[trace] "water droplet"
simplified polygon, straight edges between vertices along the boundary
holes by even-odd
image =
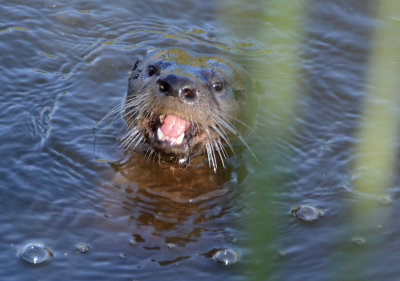
[[[31,264],[42,264],[50,261],[53,256],[53,255],[52,251],[47,248],[44,244],[34,242],[36,243],[29,243],[20,248],[18,252],[18,256],[24,261]]]
[[[177,163],[181,165],[186,163],[187,161],[187,159],[185,158],[181,158],[177,161],[179,162]]]
[[[238,252],[234,250],[230,249],[223,249],[216,251],[214,255],[212,257],[214,260],[219,262],[227,266],[230,265],[234,264],[239,261],[240,256]]]
[[[139,243],[145,242],[145,241],[141,236],[137,234],[133,234],[133,236],[130,240],[129,243],[133,246],[134,246]]]
[[[88,253],[90,250],[91,249],[89,245],[82,243],[80,243],[76,245],[76,249],[81,253]]]
[[[135,238],[131,238],[130,241],[129,241],[132,246],[136,245],[137,243],[136,239]]]
[[[169,249],[175,248],[176,245],[172,243],[168,243],[167,246]]]
[[[293,207],[291,213],[298,218],[304,221],[310,222],[311,221],[317,220],[318,218],[324,214],[324,210],[320,209],[318,209],[310,205],[300,205],[302,206],[297,206]]]

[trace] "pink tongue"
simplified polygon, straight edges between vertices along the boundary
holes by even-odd
[[[166,136],[176,138],[180,136],[186,130],[188,126],[188,122],[174,115],[167,115],[161,128],[162,133]]]

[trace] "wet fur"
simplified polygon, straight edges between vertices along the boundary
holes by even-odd
[[[248,122],[250,112],[246,112],[246,108],[249,108],[249,99],[247,90],[245,73],[239,72],[229,63],[215,57],[206,57],[195,54],[191,54],[181,49],[173,49],[150,53],[143,59],[137,59],[131,71],[128,83],[128,93],[122,106],[110,112],[107,116],[111,116],[117,113],[124,118],[128,125],[122,140],[122,146],[128,150],[136,150],[140,147],[150,158],[158,156],[159,160],[164,155],[168,155],[168,159],[174,159],[187,165],[192,157],[199,155],[206,154],[210,168],[216,171],[219,161],[225,168],[225,161],[234,150],[234,141],[236,140],[248,147],[241,134],[249,129]],[[154,85],[157,77],[166,73],[174,73],[191,77],[199,88],[199,100],[192,104],[184,103],[177,98],[161,96]],[[180,147],[169,147],[156,142],[155,128],[160,125],[159,115],[172,114],[188,121],[190,125],[185,135],[186,146]],[[224,92],[215,94],[210,88],[213,78],[224,83]],[[158,73],[148,73],[148,67],[159,64]],[[242,120],[237,119],[240,114]],[[168,66],[163,68],[162,63]]]

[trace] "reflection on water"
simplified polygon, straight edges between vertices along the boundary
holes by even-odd
[[[217,226],[209,223],[218,218],[222,218],[229,205],[227,200],[229,199],[228,193],[237,185],[237,181],[228,170],[220,170],[216,173],[211,172],[204,159],[200,159],[195,163],[186,168],[165,163],[152,162],[144,155],[134,153],[130,158],[120,163],[111,164],[115,172],[112,182],[112,186],[104,186],[100,192],[104,193],[105,216],[112,218],[125,216],[129,221],[129,230],[134,237],[140,237],[142,243],[153,235],[158,237],[162,243],[176,245],[182,247],[187,243],[197,241],[204,231],[216,231],[221,225]],[[207,229],[211,227],[217,229]]]
[[[0,182],[1,280],[208,280],[249,280],[253,272],[244,269],[261,269],[261,280],[396,280],[400,272],[394,265],[399,258],[398,177],[391,171],[379,175],[394,177],[394,182],[381,194],[373,194],[357,188],[371,171],[361,166],[352,171],[354,160],[365,152],[356,151],[366,94],[371,92],[370,105],[381,105],[397,119],[397,103],[369,82],[368,66],[373,48],[374,28],[384,28],[380,42],[386,42],[388,35],[391,48],[399,45],[397,9],[378,10],[375,1],[316,1],[289,3],[278,1],[138,1],[99,1],[95,3],[78,1],[34,1],[4,0],[0,6]],[[229,168],[214,173],[199,160],[187,169],[152,161],[137,153],[117,163],[123,153],[117,140],[124,126],[118,121],[102,134],[93,135],[93,128],[115,104],[120,104],[126,93],[128,72],[136,58],[149,50],[169,47],[223,56],[246,67],[249,75],[266,90],[260,93],[256,124],[246,140],[256,155],[258,162],[246,150],[229,159]],[[33,243],[51,250],[52,258],[46,263],[33,265],[19,260],[19,250]],[[378,68],[397,70],[397,48],[392,48]],[[389,145],[398,167],[396,132],[390,129],[394,139]],[[374,211],[374,215],[354,211],[358,203]],[[306,218],[303,222],[290,213],[295,206],[308,208],[296,213]],[[223,265],[226,256],[240,259],[232,266]],[[324,215],[312,220],[315,216],[314,210],[324,210]],[[298,68],[291,69],[293,59],[298,62]],[[253,236],[252,231],[266,234],[261,237]],[[383,129],[387,129],[385,121],[379,121]],[[39,258],[35,251],[29,258]],[[372,134],[379,140],[387,138]]]
[[[165,163],[153,162],[144,155],[134,153],[130,158],[120,162],[111,164],[114,171],[112,180],[97,191],[101,194],[104,215],[98,218],[96,226],[111,232],[117,228],[126,237],[124,243],[128,246],[128,236],[130,245],[128,249],[124,249],[122,254],[128,259],[132,258],[132,252],[140,258],[151,257],[152,261],[163,267],[179,263],[185,260],[202,259],[211,261],[212,255],[217,249],[233,245],[235,239],[234,234],[227,230],[231,223],[227,222],[225,216],[235,207],[233,201],[239,190],[232,190],[237,188],[238,178],[228,170],[220,170],[216,173],[212,173],[205,159],[198,159],[192,164],[186,168]]]

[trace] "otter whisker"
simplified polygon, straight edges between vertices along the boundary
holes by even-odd
[[[138,115],[137,114],[133,114],[136,112],[131,113],[133,112],[129,111],[127,112],[126,112],[122,115],[125,116],[125,115],[130,117],[124,117],[125,119],[128,123],[128,124],[130,123],[134,123],[137,117],[134,117]],[[129,116],[130,112],[132,115]]]
[[[132,150],[134,150],[140,143],[143,139],[144,138],[141,134],[139,130],[135,129],[132,129],[128,131],[123,138],[122,141],[121,145],[126,148],[131,148],[133,143],[133,146]]]
[[[191,114],[189,119],[190,125],[190,126],[195,127],[195,124],[193,120],[193,115]],[[195,131],[197,131],[197,128],[195,128]]]
[[[126,149],[129,149],[130,148],[132,144],[132,139],[135,138],[131,136],[127,136],[125,137],[124,138],[122,142],[121,141],[120,147],[122,147]]]
[[[126,97],[125,100],[125,106],[131,106],[133,107],[139,105],[144,99],[140,97],[136,96],[132,96],[130,97]]]
[[[96,127],[97,126],[102,123],[107,119],[114,115],[116,115],[113,119],[108,126],[108,127],[110,126],[116,121],[122,118],[121,117],[119,114],[121,111],[122,106],[121,105],[117,107],[116,107],[113,109],[108,113],[100,120],[96,123]]]
[[[152,155],[153,152],[154,154],[154,150],[150,147],[146,150],[145,155],[147,159]]]
[[[218,154],[220,158],[223,168],[225,168],[225,164],[224,161],[225,157],[224,157],[222,152],[221,151],[220,146],[218,142],[214,140],[213,143],[213,145],[217,151]]]
[[[212,125],[212,127],[211,128],[217,133],[219,137],[223,139],[226,144],[228,145],[230,150],[232,151],[233,155],[235,155],[235,153],[232,145],[226,134],[225,130],[221,127],[221,131],[216,125]]]
[[[105,123],[106,120],[113,116],[115,117],[111,120],[112,121],[106,123],[105,127],[101,129],[101,130],[106,132],[114,123],[121,119],[122,119],[120,113],[121,112],[123,107],[124,107],[123,102],[120,101],[118,105],[114,106],[108,113],[97,122],[94,128],[97,128],[100,124]]]
[[[134,143],[134,147],[132,148],[135,148],[143,141],[144,137],[142,134],[141,135],[139,131],[135,136],[132,136],[131,141],[129,142]]]
[[[214,170],[216,169],[214,165],[213,157],[212,153],[213,155],[213,150],[209,143],[206,143],[205,148],[206,146],[206,150],[208,161],[208,163],[210,168],[214,168]]]
[[[122,138],[122,142],[123,141],[128,138],[131,138],[135,136],[140,134],[140,131],[136,128],[127,128],[127,129],[124,134]]]
[[[138,106],[134,106],[127,104],[123,110],[122,115],[123,118],[129,118],[137,115],[140,111]]]
[[[131,121],[131,117],[132,118],[139,115],[140,111],[140,108],[146,108],[145,105],[145,101],[141,100],[139,101],[135,101],[135,103],[131,102],[127,102],[124,107],[122,117],[126,119],[128,120],[126,121]]]
[[[149,148],[146,152],[147,163],[151,162],[152,161],[153,163],[156,156],[156,151],[153,149]],[[154,158],[153,159],[153,160],[150,159]]]
[[[231,122],[223,116],[222,115],[224,114],[220,113],[218,114],[220,114],[217,122],[220,122],[221,125],[226,128],[233,134],[239,138],[241,138],[241,134],[239,132]],[[225,114],[225,116],[231,119],[235,119],[229,115]]]
[[[139,136],[141,137],[133,141],[134,143],[133,148],[131,145],[130,148],[132,151],[136,149],[136,146],[137,148],[139,144],[142,143],[143,139],[144,141],[144,136]]]
[[[123,99],[116,102],[115,101],[116,106],[115,104],[110,111],[99,121],[99,123],[110,117],[114,115],[119,115],[116,117],[120,118],[123,117],[119,114],[122,112],[126,105],[127,98],[123,98]]]
[[[140,108],[140,105],[144,103],[146,101],[142,98],[138,98],[137,97],[133,98],[129,98],[131,99],[126,98],[124,106],[125,111],[128,108],[136,109],[136,110]]]
[[[233,121],[238,123],[247,129],[251,131],[253,130],[250,126],[246,124],[242,121],[238,119],[233,116],[226,113],[220,112],[218,113],[222,116],[220,117],[223,118],[226,120],[231,119]]]
[[[209,159],[209,164],[210,162],[210,157],[211,159],[212,167],[214,171],[215,172],[216,172],[217,166],[215,153],[213,148],[213,144],[210,132],[208,128],[209,127],[207,127],[203,125],[205,133],[206,133],[208,139],[208,143],[206,144],[207,152]]]
[[[244,146],[245,146],[255,159],[257,159],[257,157],[245,140],[242,136],[233,126],[230,122],[224,119],[220,116],[219,117],[218,122],[227,129],[239,139]]]
[[[221,115],[215,117],[217,118],[216,123],[218,123],[219,124],[230,131],[230,132],[236,136],[239,134],[238,132],[230,122],[222,117]]]
[[[131,97],[126,97],[125,101],[125,105],[135,107],[140,105],[147,101],[146,100],[145,96],[133,96]]]
[[[220,148],[222,152],[225,159],[229,158],[228,157],[225,147],[222,143],[220,139],[217,140],[217,141]]]

